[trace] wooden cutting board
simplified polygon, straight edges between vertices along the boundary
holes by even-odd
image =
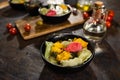
[[[53,32],[67,28],[71,27],[75,27],[73,26],[83,23],[84,21],[83,17],[80,11],[79,10],[79,14],[76,16],[72,14],[70,16],[67,21],[63,22],[64,23],[54,24],[49,24],[43,23],[43,25],[38,25],[40,26],[36,25],[36,22],[39,20],[43,20],[39,17],[41,16],[37,16],[31,17],[32,16],[27,16],[19,20],[15,21],[16,25],[16,26],[18,29],[20,33],[24,40],[32,39],[33,38],[43,35]],[[25,32],[24,27],[24,26],[27,22],[28,23],[30,24],[32,28],[31,28],[30,32]]]

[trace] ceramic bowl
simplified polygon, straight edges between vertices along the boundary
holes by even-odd
[[[40,48],[40,52],[43,60],[47,66],[55,71],[61,72],[65,73],[63,72],[68,72],[79,71],[84,70],[89,64],[93,59],[94,57],[94,48],[92,44],[86,39],[80,36],[71,34],[69,33],[63,33],[59,34],[53,35],[49,37],[44,41],[43,42]],[[63,40],[74,39],[75,38],[81,38],[85,41],[88,42],[88,46],[87,47],[91,52],[92,54],[90,58],[88,59],[83,63],[79,65],[70,67],[68,66],[69,67],[65,67],[58,65],[53,64],[47,60],[46,61],[45,55],[45,51],[46,47],[45,42],[48,41],[54,42]]]
[[[25,10],[25,8],[24,3],[13,3],[12,0],[7,1],[9,2],[9,4],[13,9],[18,10]]]
[[[40,7],[38,10],[41,17],[45,23],[50,23],[54,24],[61,23],[68,20],[69,17],[71,13],[71,11],[69,7],[69,12],[63,15],[59,16],[47,16],[40,13],[41,8],[46,7],[44,8],[48,8],[48,6],[42,6],[44,7]]]

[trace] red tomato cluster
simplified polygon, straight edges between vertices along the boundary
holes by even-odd
[[[114,15],[114,11],[113,10],[109,10],[108,13],[106,20],[106,27],[109,28],[110,28],[112,20],[113,20]]]
[[[11,35],[15,35],[17,33],[17,29],[11,24],[13,23],[7,23],[7,25],[6,26],[8,30]]]
[[[17,34],[17,30],[13,25],[12,23],[7,23],[6,27],[11,35],[16,35]],[[31,28],[30,24],[26,23],[24,26],[24,30],[27,32],[28,32],[32,29]]]
[[[113,20],[114,15],[114,11],[113,10],[109,10],[108,13],[106,20],[106,27],[109,28],[110,28],[112,20]],[[83,17],[85,20],[89,18],[90,14],[89,16],[88,12],[83,12]]]

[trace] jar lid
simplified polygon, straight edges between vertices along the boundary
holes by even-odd
[[[101,1],[97,1],[96,0],[95,5],[100,6],[104,5],[103,4],[103,2]]]
[[[97,9],[104,9],[105,7],[104,3],[101,1],[95,1],[94,4],[94,8]]]

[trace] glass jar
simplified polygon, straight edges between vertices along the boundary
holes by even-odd
[[[106,27],[105,23],[106,19],[106,13],[107,15],[106,9],[102,1],[96,1],[93,5],[93,12],[92,17],[91,17],[87,20],[83,26],[83,30],[85,38],[89,39],[87,40],[97,41],[101,41],[105,36],[107,30]]]

